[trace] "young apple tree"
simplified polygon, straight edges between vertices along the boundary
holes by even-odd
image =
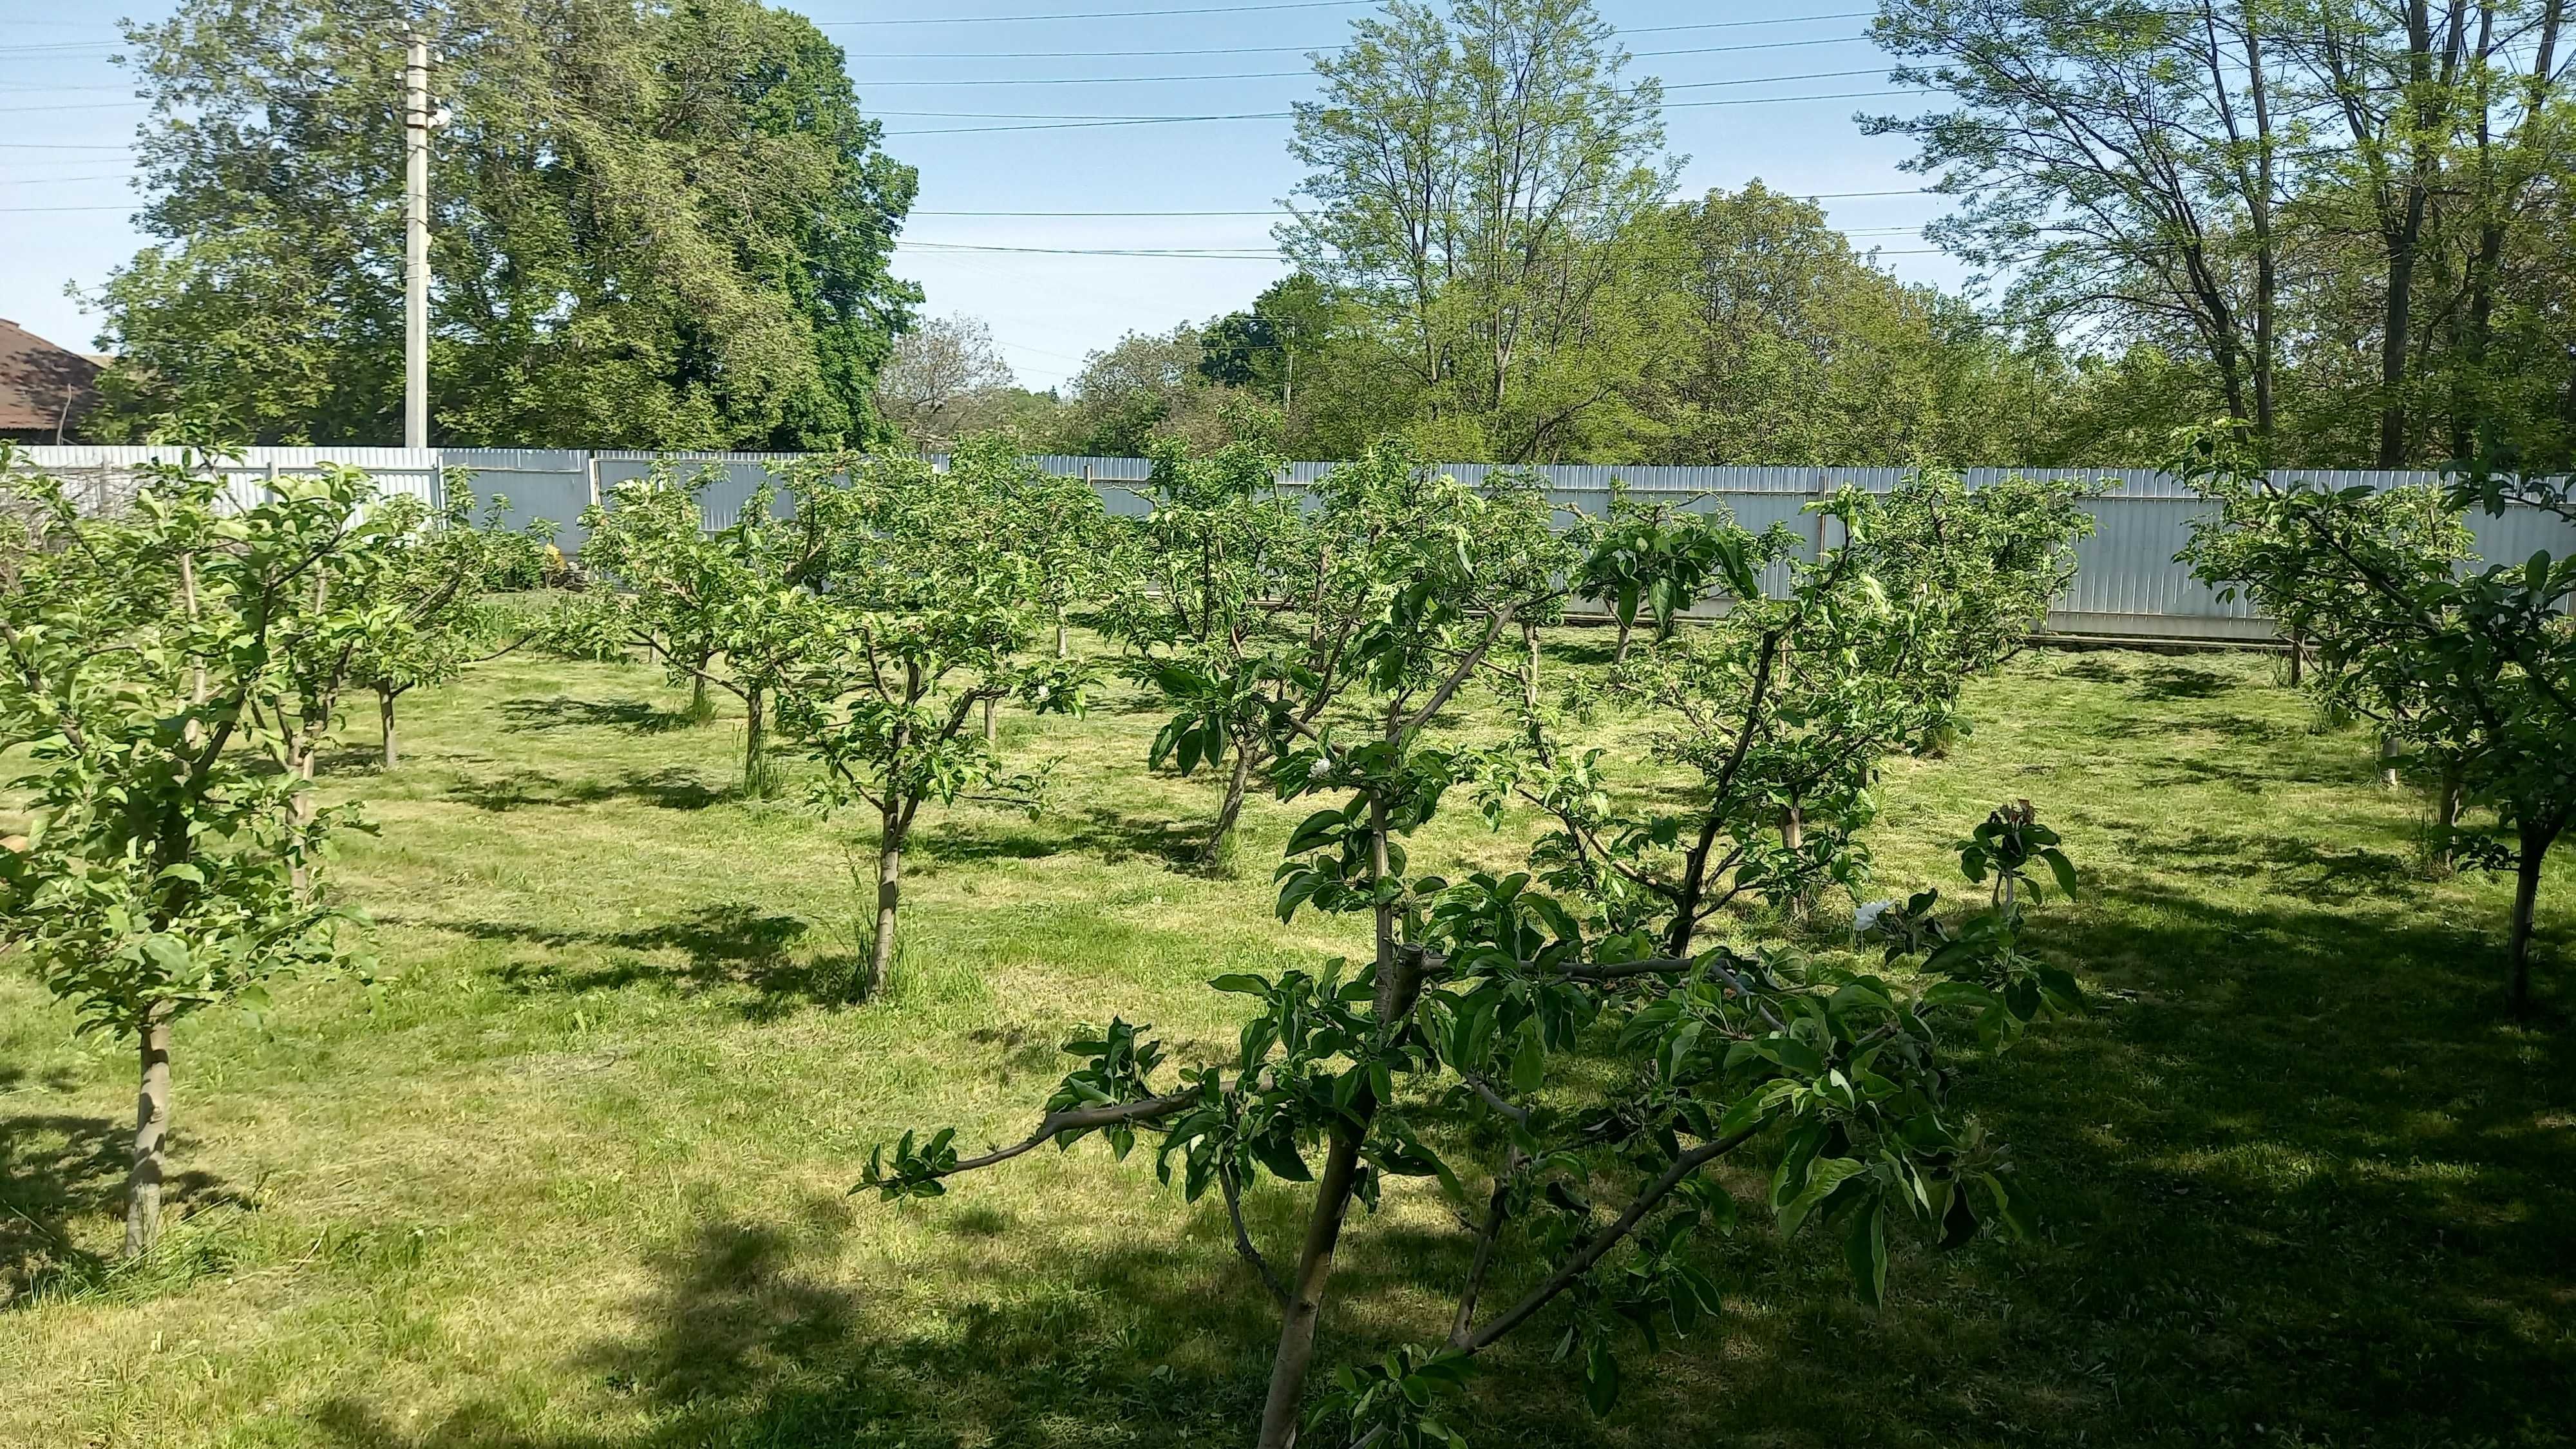
[[[444,504],[435,510],[409,494],[382,503],[384,533],[374,547],[369,578],[375,597],[391,607],[380,615],[353,653],[349,674],[357,685],[374,693],[378,702],[382,767],[389,772],[400,763],[395,707],[403,694],[456,679],[469,665],[501,656],[528,643],[530,631],[509,629],[506,618],[487,601],[486,594],[518,576],[533,544],[543,547],[536,533],[505,530],[508,500],[495,494],[478,525],[475,520],[478,501],[459,472],[448,480]]]
[[[1331,612],[1338,578],[1312,519],[1279,483],[1280,459],[1257,441],[1237,441],[1200,457],[1182,440],[1162,437],[1153,443],[1152,509],[1137,531],[1140,586],[1112,601],[1105,620],[1110,631],[1131,650],[1134,673],[1176,711],[1150,744],[1150,763],[1188,775],[1202,766],[1229,771],[1214,825],[1198,856],[1203,869],[1225,861],[1244,800],[1268,752],[1273,715],[1301,704],[1320,709],[1341,686],[1337,657],[1358,621],[1354,612]]]
[[[1671,637],[1679,611],[1699,599],[1725,566],[1724,522],[1668,502],[1640,503],[1626,486],[1614,481],[1608,517],[1589,528],[1589,547],[1571,575],[1574,595],[1608,607],[1618,628],[1614,662],[1626,662],[1635,625],[1642,612],[1652,623],[1656,640]]]
[[[1175,441],[1156,451],[1155,508],[1144,525],[1144,552],[1155,589],[1137,592],[1113,613],[1115,629],[1137,653],[1138,672],[1177,712],[1152,743],[1152,764],[1172,764],[1182,773],[1231,766],[1216,822],[1200,861],[1210,867],[1222,860],[1248,790],[1302,728],[1312,728],[1357,684],[1349,653],[1367,625],[1408,582],[1402,568],[1424,539],[1459,530],[1523,607],[1515,616],[1525,645],[1536,622],[1558,616],[1561,593],[1545,505],[1530,489],[1481,492],[1426,474],[1408,449],[1383,443],[1312,485],[1304,503],[1278,487],[1279,461],[1256,443],[1236,443],[1199,459]]]
[[[1279,1308],[1279,1331],[1256,1444],[1289,1449],[1307,1429],[1335,1426],[1356,1444],[1463,1444],[1455,1393],[1487,1348],[1536,1323],[1554,1337],[1599,1411],[1617,1397],[1623,1343],[1721,1311],[1721,1292],[1694,1243],[1736,1225],[1742,1207],[1709,1167],[1737,1155],[1775,1162],[1763,1201],[1785,1229],[1829,1228],[1840,1237],[1866,1299],[1884,1291],[1889,1233],[1911,1223],[1958,1243],[1988,1224],[2026,1232],[2030,1210],[2003,1151],[1950,1102],[1950,1047],[1995,1014],[2017,1027],[2078,999],[2073,979],[2026,949],[2023,888],[1949,931],[1924,990],[1783,950],[1664,952],[1656,921],[1625,922],[1588,901],[1545,894],[1524,875],[1449,881],[1414,870],[1404,846],[1476,760],[1440,722],[1461,688],[1481,678],[1510,690],[1518,678],[1491,658],[1515,635],[1518,605],[1464,526],[1415,533],[1388,572],[1401,580],[1353,639],[1346,658],[1368,694],[1358,719],[1295,723],[1272,776],[1282,796],[1340,796],[1298,827],[1280,871],[1282,919],[1306,908],[1363,914],[1373,923],[1368,957],[1274,976],[1227,974],[1210,983],[1252,1004],[1231,1061],[1165,1076],[1161,1043],[1122,1019],[1066,1048],[1086,1063],[1063,1078],[1025,1139],[983,1153],[962,1153],[955,1129],[909,1134],[872,1155],[859,1186],[893,1198],[942,1194],[951,1177],[1098,1134],[1122,1157],[1142,1138],[1154,1144],[1157,1171],[1193,1201],[1213,1188],[1228,1206],[1236,1250]],[[1452,1309],[1413,1348],[1339,1368],[1322,1394],[1312,1388],[1333,1263],[1354,1205],[1373,1210],[1407,1178],[1445,1196],[1471,1247]],[[1241,1201],[1263,1177],[1310,1185],[1304,1232],[1280,1264],[1255,1241]],[[2017,882],[2056,845],[2018,806],[1981,830],[1974,867]]]
[[[2471,570],[2461,543],[2462,520],[2471,507],[2495,514],[2523,506],[2576,522],[2576,498],[2566,480],[2529,478],[2478,467],[2453,475],[2436,504],[2421,494],[2380,495],[2365,486],[2333,490],[2303,481],[2276,483],[2220,437],[2204,436],[2184,466],[2196,487],[2219,504],[2219,518],[2200,527],[2183,557],[2206,582],[2246,593],[2304,634],[2331,697],[2377,716],[2401,745],[2440,762],[2467,798],[2493,804],[2516,838],[2510,852],[2453,839],[2471,862],[2516,873],[2507,949],[2506,1000],[2517,1011],[2529,1004],[2533,925],[2545,857],[2576,814],[2576,600],[2576,560],[2540,552],[2520,563]]]
[[[658,468],[651,476],[617,484],[603,504],[585,510],[583,562],[593,581],[589,594],[569,611],[557,632],[591,653],[638,648],[692,688],[691,717],[704,718],[709,689],[722,689],[742,702],[746,731],[741,789],[747,799],[765,798],[776,787],[767,737],[777,697],[790,678],[810,662],[821,641],[817,597],[811,586],[829,543],[815,519],[774,517],[775,483],[758,488],[730,525],[709,531],[701,500],[713,470],[682,483]]]
[[[865,805],[879,820],[875,925],[861,995],[884,984],[894,963],[904,852],[922,804],[970,798],[1035,808],[1039,778],[1010,768],[992,739],[969,728],[975,710],[987,701],[1016,697],[1037,713],[1080,713],[1092,684],[1087,665],[1076,659],[1031,657],[1038,626],[1051,616],[1032,561],[1015,548],[1004,517],[1036,471],[1006,440],[980,439],[961,444],[945,473],[908,460],[834,458],[813,460],[790,471],[786,481],[800,526],[813,539],[806,620],[813,637],[797,668],[782,678],[782,718],[825,767],[824,797],[831,806]]]
[[[309,809],[310,779],[295,767],[307,708],[290,647],[331,647],[346,618],[317,600],[315,580],[351,570],[384,539],[365,478],[349,470],[279,480],[251,507],[220,508],[221,483],[193,465],[150,478],[125,512],[84,517],[57,480],[22,470],[0,442],[0,752],[24,748],[33,768],[22,780],[35,821],[25,850],[0,852],[0,937],[91,1030],[127,1037],[138,1049],[140,1091],[128,1183],[125,1253],[146,1254],[157,1236],[171,1108],[172,1031],[189,1014],[227,1002],[262,1011],[270,980],[342,959],[347,918],[307,884],[344,812]]]
[[[1848,489],[1808,506],[1837,523],[1841,540],[1810,561],[1785,526],[1755,536],[1721,515],[1699,523],[1723,615],[1662,640],[1614,672],[1611,691],[1661,720],[1649,746],[1654,757],[1699,777],[1682,808],[1640,812],[1619,806],[1604,752],[1494,762],[1484,788],[1518,795],[1556,817],[1559,829],[1541,840],[1532,862],[1550,884],[1600,897],[1623,924],[1657,919],[1665,952],[1686,955],[1706,924],[1746,896],[1782,906],[1808,901],[1827,882],[1857,887],[1869,866],[1857,833],[1873,819],[1879,764],[1890,752],[1924,750],[1963,726],[1961,690],[2019,650],[2073,573],[2073,544],[2090,528],[2083,485],[2015,479],[1973,490],[1935,473],[1882,495]],[[1759,578],[1775,565],[1790,576],[1781,597],[1766,596]]]
[[[1016,469],[1000,495],[999,519],[1008,547],[1028,563],[1032,595],[1052,631],[1052,653],[1058,660],[1069,657],[1068,622],[1077,609],[1120,592],[1125,563],[1122,533],[1111,522],[1099,491],[1088,481],[1031,467]]]

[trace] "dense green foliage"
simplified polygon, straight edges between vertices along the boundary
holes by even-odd
[[[1153,427],[1220,442],[1218,394],[1239,389],[1279,409],[1281,446],[1297,457],[1344,458],[1389,432],[1457,460],[1886,465],[2100,464],[2160,457],[2172,430],[2224,412],[2268,460],[2312,466],[2422,467],[2500,446],[2540,472],[2576,464],[2575,273],[2568,265],[2571,112],[2564,0],[2467,7],[2007,3],[1983,8],[1889,0],[1872,31],[1901,83],[1932,88],[1931,108],[1862,125],[1915,144],[1911,165],[1951,207],[1924,235],[1973,269],[1964,292],[1901,284],[1809,202],[1756,182],[1695,200],[1670,196],[1657,86],[1585,0],[1436,5],[1405,0],[1357,23],[1350,44],[1317,60],[1321,97],[1298,107],[1291,153],[1307,173],[1279,239],[1299,269],[1237,313],[1099,353],[1068,397],[1127,400],[1116,424],[1041,428],[1053,445],[1139,454]]]
[[[2568,247],[2571,165],[2564,0],[2510,0],[2488,5],[2203,3],[2174,6],[2029,0],[1965,7],[1934,0],[1885,0],[1872,34],[1900,63],[1891,78],[1947,93],[1922,113],[1866,123],[1917,144],[1915,164],[1955,206],[1931,236],[2004,286],[2004,320],[2054,328],[2155,386],[2165,428],[2224,412],[2268,460],[2314,466],[2424,466],[2467,454],[2483,435],[2509,441],[2546,471],[2576,463],[2576,328]]]
[[[1085,1065],[1062,1078],[1034,1130],[1014,1145],[968,1156],[949,1127],[872,1152],[861,1186],[893,1199],[944,1195],[948,1178],[1099,1134],[1120,1157],[1150,1137],[1159,1176],[1226,1202],[1236,1248],[1276,1302],[1281,1321],[1257,1443],[1287,1449],[1307,1426],[1343,1421],[1355,1442],[1463,1446],[1451,1402],[1477,1356],[1545,1311],[1597,1414],[1619,1398],[1619,1344],[1633,1327],[1649,1346],[1721,1310],[1721,1291],[1689,1258],[1696,1239],[1734,1230],[1738,1201],[1708,1169],[1760,1138],[1781,1144],[1766,1199],[1785,1233],[1813,1220],[1838,1232],[1864,1301],[1884,1293],[1890,1228],[1916,1222],[1955,1247],[1990,1221],[2023,1236],[2031,1227],[2000,1148],[1947,1104],[1946,1042],[2006,1047],[2042,1014],[2078,1006],[2075,978],[2017,945],[2036,869],[2071,893],[2074,870],[2025,802],[1994,813],[1961,853],[1970,880],[1996,879],[1988,911],[1945,922],[1928,895],[1883,921],[1892,958],[1917,953],[1938,984],[1905,994],[1877,974],[1811,964],[1785,942],[1709,945],[1701,933],[1744,894],[1792,908],[1828,881],[1858,888],[1866,865],[1855,844],[1883,753],[1927,744],[1955,719],[1962,682],[2005,658],[2064,583],[2083,519],[2070,486],[2010,484],[1975,493],[1936,478],[1881,500],[1850,492],[1817,506],[1844,536],[1797,559],[1792,535],[1696,521],[1687,604],[1709,590],[1729,606],[1717,625],[1659,641],[1620,684],[1674,719],[1654,752],[1702,775],[1683,813],[1614,806],[1603,754],[1556,743],[1499,650],[1568,587],[1533,544],[1546,536],[1544,508],[1516,489],[1484,498],[1388,449],[1326,478],[1310,511],[1280,496],[1271,459],[1240,449],[1201,466],[1167,451],[1147,536],[1163,598],[1138,612],[1148,678],[1184,709],[1156,738],[1156,756],[1236,758],[1228,819],[1256,762],[1281,800],[1332,798],[1292,832],[1276,875],[1281,923],[1309,910],[1371,918],[1372,953],[1272,975],[1229,971],[1209,984],[1256,999],[1235,1059],[1156,1079],[1167,1049],[1124,1019],[1066,1045]],[[1434,1178],[1475,1245],[1445,1337],[1338,1370],[1334,1393],[1311,1391],[1334,1257],[1353,1204],[1375,1210],[1390,1178]],[[1495,819],[1521,794],[1560,820],[1531,854],[1540,874],[1477,872],[1461,882],[1415,868],[1406,843],[1456,789]],[[1265,1177],[1314,1186],[1294,1265],[1275,1269],[1244,1218],[1242,1195]],[[1499,746],[1464,739],[1452,711],[1471,686],[1521,706],[1524,727]],[[1500,1312],[1480,1302],[1498,1248],[1523,1238],[1546,1266],[1536,1284]],[[1820,827],[1767,846],[1772,821],[1805,813]],[[1777,561],[1793,574],[1786,599],[1765,599],[1759,575]],[[1433,1140],[1431,1123],[1463,1112],[1474,1130]]]
[[[861,116],[838,50],[804,18],[745,0],[646,8],[606,1],[453,0],[419,12],[436,50],[436,94],[453,119],[433,137],[431,442],[504,446],[839,447],[875,440],[871,381],[919,294],[885,269],[916,178],[877,149],[879,126]],[[260,442],[381,442],[399,431],[402,220],[401,45],[380,5],[230,0],[130,29],[131,65],[154,109],[136,153],[150,196],[141,224],[156,240],[101,286],[108,407],[94,430],[136,437],[170,415],[224,418],[234,434]]]
[[[0,450],[0,751],[26,750],[30,836],[0,853],[0,945],[25,958],[53,994],[77,1007],[82,1027],[135,1043],[141,1076],[126,1207],[126,1255],[148,1252],[159,1232],[174,1023],[227,1001],[263,1009],[271,980],[339,957],[342,919],[311,876],[342,813],[313,808],[312,765],[313,685],[364,643],[401,626],[366,590],[330,595],[320,582],[334,565],[357,571],[402,519],[362,515],[371,490],[351,469],[280,482],[250,507],[218,508],[222,484],[211,472],[176,465],[148,480],[125,514],[87,518],[55,479],[19,470],[6,444]]]
[[[2217,517],[2200,521],[2185,556],[2202,578],[2232,593],[2240,588],[2316,646],[2319,688],[2330,700],[2380,721],[2391,741],[2431,760],[2444,777],[2443,828],[2454,833],[2462,800],[2493,805],[2517,838],[2509,852],[2489,843],[2469,859],[2516,872],[2507,979],[2507,1000],[2517,1009],[2528,1005],[2534,916],[2547,853],[2576,816],[2576,623],[2568,608],[2576,593],[2576,560],[2538,552],[2523,562],[2470,570],[2463,514],[2522,506],[2576,520],[2576,500],[2565,481],[2468,473],[2434,490],[2325,489],[2303,481],[2274,482],[2222,443],[2212,445],[2195,466],[2195,480],[2221,507]]]

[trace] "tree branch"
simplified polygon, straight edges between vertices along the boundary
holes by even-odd
[[[1469,1355],[1482,1350],[1518,1327],[1590,1270],[1612,1247],[1629,1235],[1666,1196],[1706,1165],[1736,1148],[1759,1131],[1758,1123],[1682,1153],[1659,1178],[1633,1200],[1609,1230],[1589,1242],[1553,1274],[1496,1319],[1469,1335],[1459,1347]]]
[[[1242,1210],[1239,1185],[1231,1165],[1221,1165],[1217,1174],[1233,1229],[1235,1247],[1239,1255],[1256,1270],[1263,1284],[1277,1304],[1284,1309],[1289,1304],[1289,1291],[1251,1239]]]

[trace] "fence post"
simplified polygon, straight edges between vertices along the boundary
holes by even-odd
[[[592,506],[598,506],[601,502],[598,461],[595,452],[584,451],[584,465],[588,503]]]
[[[1827,547],[1828,519],[1824,513],[1818,512],[1815,517],[1815,538],[1817,561],[1821,563]],[[1832,489],[1825,469],[1818,466],[1813,490],[1815,498],[1822,499],[1830,496]]]

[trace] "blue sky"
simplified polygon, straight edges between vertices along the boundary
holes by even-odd
[[[1065,254],[976,248],[1268,251],[1273,210],[1299,179],[1282,118],[1056,129],[1053,118],[1277,113],[1314,91],[1304,52],[1336,45],[1370,5],[1246,0],[813,0],[800,8],[845,48],[863,107],[885,120],[888,150],[921,170],[921,190],[895,269],[925,287],[928,311],[984,317],[1027,386],[1054,385],[1127,330],[1159,330],[1241,306],[1282,269],[1275,260]],[[1911,109],[1909,99],[1884,92],[1886,59],[1864,39],[1865,4],[1847,0],[1715,5],[1678,0],[1599,0],[1637,59],[1631,71],[1666,81],[1671,149],[1689,158],[1681,185],[1690,194],[1755,178],[1799,194],[1907,191],[1921,182],[1899,170],[1904,143],[1861,136],[1854,112]],[[63,289],[94,284],[143,242],[127,221],[126,143],[142,109],[113,63],[114,13],[153,18],[178,8],[166,0],[132,0],[124,7],[0,0],[0,314],[64,344],[87,348],[97,325]],[[1885,267],[1907,279],[1955,283],[1960,270],[1912,232],[1937,214],[1937,198],[1900,194],[1828,197],[1822,204],[1859,245],[1885,247]],[[1078,216],[1076,212],[1252,212],[1197,216]],[[1221,8],[1218,13],[1100,14]]]

